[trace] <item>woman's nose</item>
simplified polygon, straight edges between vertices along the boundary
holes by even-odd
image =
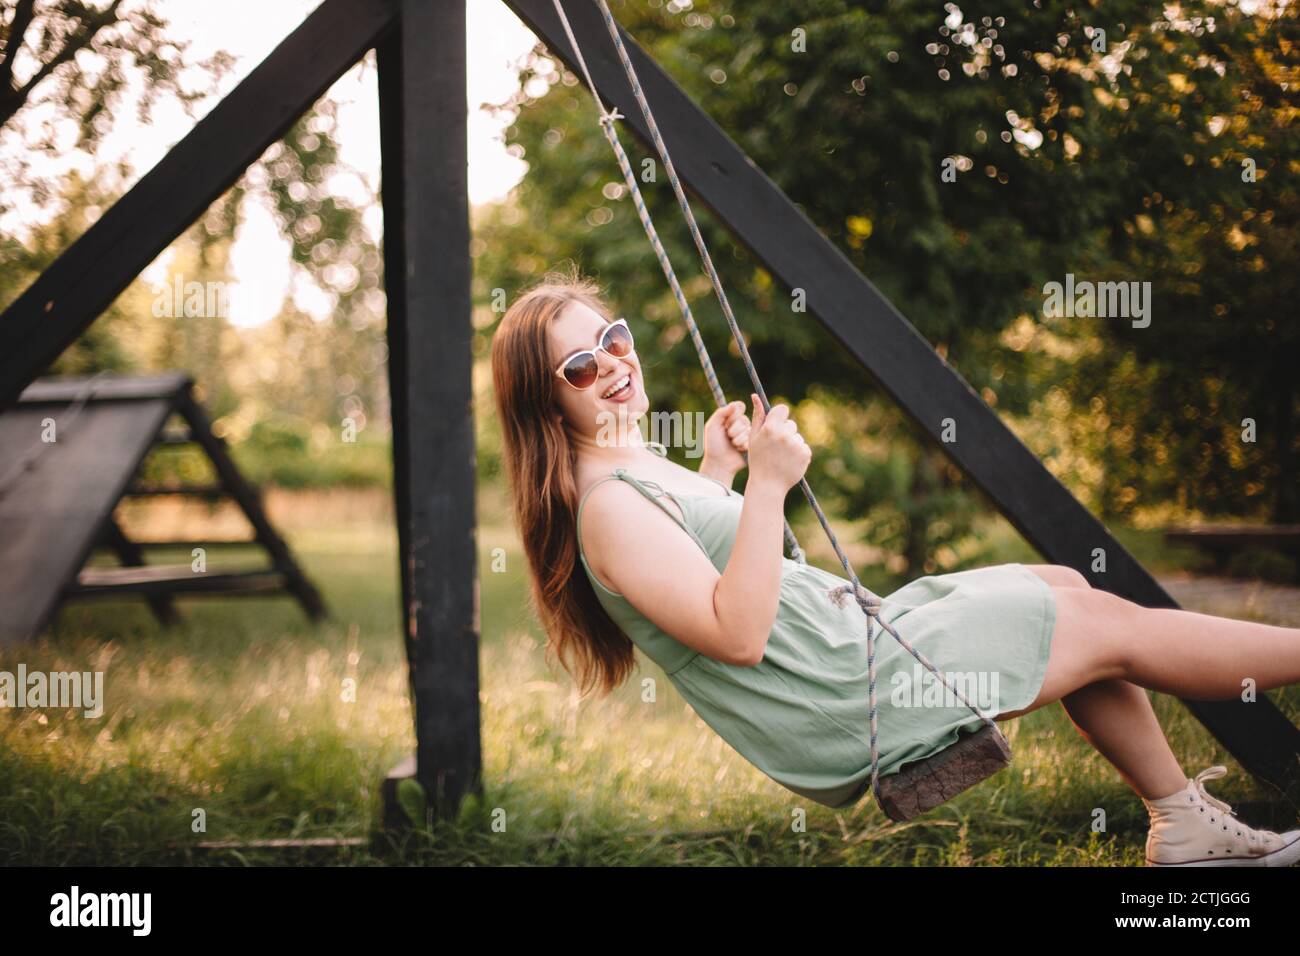
[[[599,370],[601,375],[615,371],[620,367],[620,360],[613,356],[602,350],[597,350],[596,354]]]

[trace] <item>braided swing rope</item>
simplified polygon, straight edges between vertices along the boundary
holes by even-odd
[[[887,621],[879,617],[882,599],[862,585],[805,477],[799,484],[851,583],[827,592],[840,607],[846,595],[852,594],[865,615],[868,655],[869,712],[871,763],[871,790],[879,802],[879,765],[874,620],[990,728],[999,733],[992,719],[976,706],[940,672],[926,656],[910,644]],[[606,0],[596,0],[627,78],[694,241],[704,269],[708,275],[754,389],[765,411],[771,410],[769,402],[694,215]],[[643,226],[676,298],[707,379],[720,406],[726,402],[689,307],[648,213],[629,161],[614,128],[615,120],[625,118],[616,110],[605,109],[560,0],[552,1],[583,75],[601,114],[598,120],[616,156]],[[793,533],[786,523],[787,541],[793,541]]]
[[[613,127],[614,120],[624,118],[616,109],[607,111],[593,83],[585,61],[564,11],[555,0],[555,4],[563,26],[601,114],[599,122],[615,154],[641,222],[679,307],[693,344],[700,358],[707,382],[717,407],[722,408],[727,402],[693,314],[650,216],[639,189],[629,160]],[[783,521],[784,538],[792,559],[801,564],[806,563],[806,556],[788,522]],[[766,410],[768,405],[759,385],[760,393]]]

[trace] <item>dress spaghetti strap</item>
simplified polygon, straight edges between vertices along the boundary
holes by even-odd
[[[591,569],[587,564],[582,544],[581,529],[582,514],[589,496],[596,487],[609,480],[622,480],[632,485],[645,497],[654,503],[694,540],[706,556],[712,560],[710,550],[694,530],[660,500],[662,496],[667,495],[672,498],[685,517],[685,509],[677,498],[653,480],[640,480],[629,474],[625,468],[617,468],[609,475],[603,477],[594,482],[583,496],[578,508],[575,525],[575,533],[578,539],[579,555],[584,565]],[[612,594],[618,594],[602,584]],[[653,493],[650,488],[656,489]]]

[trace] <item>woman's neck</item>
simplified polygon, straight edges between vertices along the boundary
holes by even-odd
[[[594,434],[578,434],[571,432],[569,436],[579,466],[596,471],[608,471],[618,467],[629,467],[652,460],[658,461],[663,456],[651,450],[639,429],[634,423],[627,428],[607,431],[603,430]]]

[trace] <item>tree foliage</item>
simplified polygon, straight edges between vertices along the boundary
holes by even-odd
[[[0,215],[10,209],[17,191],[38,208],[43,208],[59,189],[31,165],[31,157],[55,155],[76,149],[92,154],[112,127],[134,76],[139,94],[137,109],[141,122],[148,122],[159,98],[172,98],[188,110],[212,92],[216,80],[233,64],[229,55],[221,52],[193,62],[186,43],[175,39],[153,2],[130,0],[0,0],[0,128],[4,129],[3,167],[6,189],[0,192]],[[183,78],[207,78],[205,86],[190,88]]]
[[[365,214],[379,202],[374,187],[339,158],[337,104],[327,95],[317,102],[169,247],[167,275],[159,284],[137,278],[50,368],[52,374],[87,374],[106,369],[127,372],[179,367],[193,374],[221,432],[234,442],[292,435],[315,451],[338,446],[349,422],[358,431],[387,421],[381,249],[365,224]],[[11,106],[0,152],[17,188],[26,188],[46,199],[43,209],[26,211],[26,235],[0,235],[0,308],[11,302],[120,196],[140,171],[126,168],[87,178],[75,172],[46,182],[47,172],[29,161],[43,150],[78,151],[92,156],[124,97],[138,95],[144,120],[152,103],[169,97],[192,106],[200,94],[180,84],[182,72],[216,79],[233,61],[224,53],[195,64],[185,60],[186,46],[150,4],[18,3],[7,6],[0,39],[14,79],[6,95]],[[235,308],[238,288],[229,261],[235,238],[256,207],[268,211],[284,239],[292,270],[285,301],[252,303],[273,313],[273,319],[258,328],[238,329],[245,319],[224,309],[193,312],[173,301],[172,286],[219,288],[223,304]],[[48,133],[71,126],[80,131],[74,142],[31,141],[31,131]],[[34,113],[53,117],[43,124],[25,122]],[[374,70],[373,53],[356,69]]]
[[[1232,3],[1039,2],[992,9],[980,4],[822,0],[787,5],[714,2],[613,5],[624,26],[1080,496],[1102,516],[1132,518],[1173,500],[1185,511],[1287,519],[1294,505],[1295,323],[1287,320],[1294,282],[1295,10],[1263,6],[1249,15]],[[606,284],[648,343],[652,399],[708,407],[696,361],[580,82],[538,47],[507,110],[514,117],[507,141],[530,164],[527,179],[479,224],[478,292],[516,291],[560,259],[574,258]],[[736,240],[702,214],[703,227],[765,383],[829,428],[814,465],[814,484],[835,491],[846,513],[872,517],[867,536],[907,555],[910,570],[933,567],[933,555],[967,533],[973,513],[967,484],[895,411],[867,409],[876,395],[859,370]],[[1081,279],[1151,282],[1155,317],[1145,329],[1118,318],[1051,320],[1043,315],[1044,285],[1071,273]],[[727,355],[727,334],[663,176],[642,190],[715,356]],[[749,392],[738,363],[719,360],[725,388],[738,396]],[[1240,422],[1250,416],[1261,422],[1257,444],[1242,443]],[[650,153],[624,133],[635,167]],[[1257,163],[1256,182],[1243,182],[1241,159]],[[690,149],[664,131],[670,150]]]

